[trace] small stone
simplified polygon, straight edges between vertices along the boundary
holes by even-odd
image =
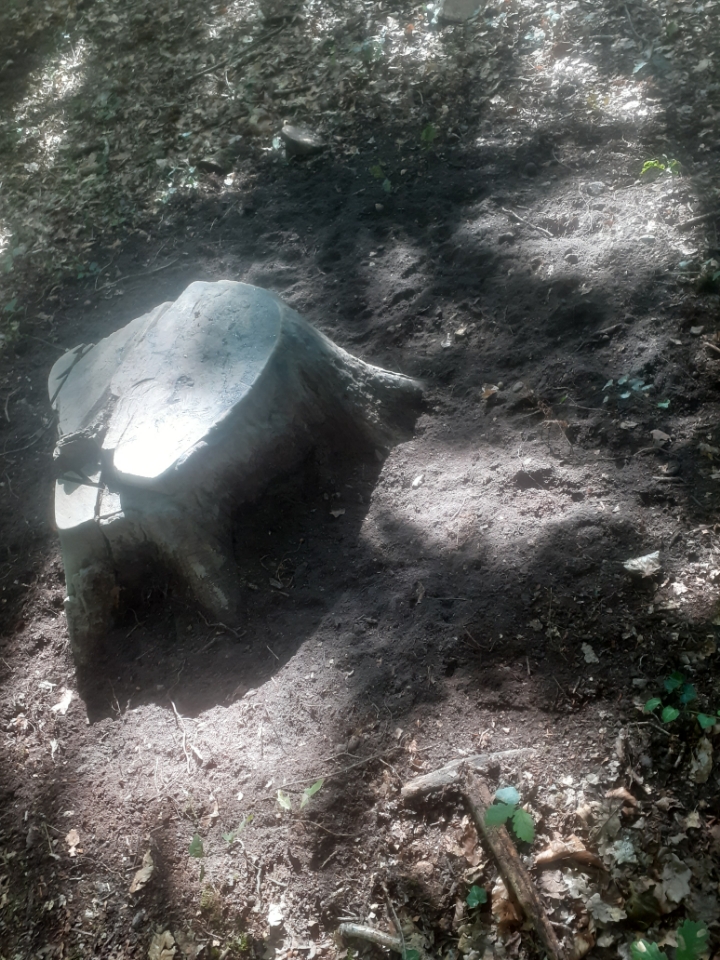
[[[599,181],[595,181],[587,184],[587,191],[590,196],[596,197],[600,195],[605,192],[606,188],[605,184]]]
[[[512,387],[512,392],[517,393],[518,393],[523,390],[525,384],[521,381],[517,381]]]
[[[463,326],[455,330],[454,335],[456,340],[461,340],[465,338],[467,334],[467,327]]]
[[[564,257],[565,261],[570,264],[576,264],[579,262],[579,258],[577,254],[569,252]]]
[[[225,174],[231,170],[232,164],[227,157],[221,153],[214,156],[203,157],[196,162],[196,166],[201,170],[208,173]]]
[[[439,13],[439,17],[446,21],[454,23],[460,23],[468,20],[474,17],[479,11],[483,4],[478,0],[443,0],[440,6]]]
[[[639,241],[646,244],[650,245],[656,243],[656,237],[653,235],[643,235],[639,237]]]
[[[499,235],[498,239],[498,243],[502,244],[506,243],[509,244],[515,241],[515,235],[511,232],[506,232]]]
[[[318,153],[325,149],[325,143],[309,128],[302,126],[296,126],[285,124],[281,131],[281,137],[285,145],[287,156],[310,156]]]
[[[537,165],[533,162],[527,162],[524,168],[524,174],[528,177],[535,177],[539,173],[539,169]]]

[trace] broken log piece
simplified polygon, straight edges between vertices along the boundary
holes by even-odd
[[[504,826],[488,826],[485,822],[485,814],[488,807],[492,805],[493,799],[486,784],[471,773],[467,773],[464,795],[477,829],[494,856],[501,874],[522,911],[535,930],[550,960],[566,960],[566,955],[547,916],[545,909],[529,874],[521,860],[514,843]]]
[[[338,928],[338,934],[344,939],[362,939],[388,949],[403,953],[403,942],[400,937],[396,937],[366,925],[349,922],[342,922]]]
[[[519,748],[499,752],[480,754],[455,760],[440,768],[428,774],[416,778],[403,785],[401,792],[402,799],[409,800],[452,785],[457,782],[462,786],[462,768],[468,768],[477,772],[485,772],[505,761],[522,757],[530,757],[535,755],[535,750],[531,748]]]
[[[50,371],[48,389],[59,423],[56,471],[55,513],[64,559],[67,588],[65,607],[72,649],[78,663],[90,659],[94,642],[110,627],[120,581],[138,565],[137,560],[170,567],[214,618],[227,623],[238,619],[237,573],[232,550],[232,517],[239,504],[255,499],[274,476],[294,466],[317,444],[326,443],[347,454],[370,449],[382,456],[395,444],[412,436],[423,387],[411,378],[366,364],[337,346],[271,292],[241,282],[192,283],[176,301],[162,304],[95,345],[83,345],[62,356]]]

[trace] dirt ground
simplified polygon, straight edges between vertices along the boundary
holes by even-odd
[[[720,943],[720,786],[714,757],[720,724],[697,722],[718,712],[720,373],[718,127],[717,3],[498,3],[464,26],[433,22],[433,8],[338,2],[277,17],[251,6],[106,4],[9,5],[0,33],[4,221],[4,349],[0,357],[0,958],[336,957],[378,955],[380,947],[335,936],[342,921],[402,930],[420,954],[452,960],[540,956],[534,934],[514,920],[491,861],[453,789],[407,804],[399,793],[404,782],[464,756],[525,748],[534,752],[498,760],[485,775],[490,788],[514,786],[535,822],[535,842],[519,844],[527,863],[554,840],[576,837],[604,866],[565,860],[531,870],[558,933],[574,957],[630,957],[630,943],[641,935],[672,951],[683,919],[707,925],[710,946]],[[93,669],[78,675],[67,647],[62,563],[52,519],[52,454],[56,433],[47,398],[46,375],[61,351],[98,339],[199,280],[238,279],[272,289],[337,343],[364,359],[423,379],[428,395],[413,437],[381,462],[321,449],[236,517],[236,540],[243,622],[238,630],[214,624],[164,575],[130,593]],[[252,98],[202,114],[197,151],[216,159],[187,164],[171,182],[192,104],[179,79],[181,51],[194,71],[236,56],[237,46],[210,29],[231,11],[239,32],[264,38]],[[48,61],[91,46],[83,97],[119,76],[116,112],[72,112],[70,93],[57,116],[70,114],[71,163],[48,160],[28,135],[30,103]],[[328,147],[309,159],[289,159],[274,139],[287,118],[311,124]],[[678,670],[695,694],[671,723],[642,710]],[[291,67],[316,88],[315,101],[289,105],[277,92],[296,83]],[[156,132],[175,123],[163,155],[139,127],[134,102]],[[622,564],[658,551],[658,565],[649,576],[632,575]],[[472,909],[465,901],[473,884],[488,890],[488,904]],[[335,16],[332,50],[324,44],[322,10]],[[17,232],[45,217],[32,242]],[[396,67],[405,44],[421,57]],[[324,780],[301,810],[303,790]]]

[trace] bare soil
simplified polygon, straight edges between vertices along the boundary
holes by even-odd
[[[678,261],[712,256],[714,220],[682,233],[677,222],[706,211],[716,165],[693,161],[700,141],[667,120],[688,90],[651,76],[638,82],[637,96],[658,105],[651,117],[604,120],[568,106],[539,126],[521,117],[544,93],[508,114],[490,100],[467,112],[465,131],[426,146],[388,116],[359,118],[327,152],[304,162],[252,142],[234,159],[234,187],[208,171],[202,190],[178,195],[126,234],[101,236],[115,273],[20,287],[24,323],[0,357],[0,546],[0,957],[146,957],[154,933],[173,931],[177,956],[310,957],[343,955],[333,933],[343,917],[393,928],[387,894],[401,918],[423,931],[434,954],[456,957],[469,879],[491,886],[495,874],[452,791],[411,807],[398,794],[407,779],[465,755],[532,746],[535,756],[494,768],[490,786],[514,784],[536,817],[537,847],[575,832],[594,848],[582,806],[623,785],[637,801],[623,812],[623,829],[635,824],[640,864],[593,879],[607,903],[627,904],[633,871],[657,881],[670,835],[679,858],[697,865],[687,900],[665,903],[662,923],[703,918],[717,935],[718,774],[698,784],[690,766],[700,733],[692,720],[664,729],[641,710],[678,668],[695,684],[701,710],[720,708],[716,644],[720,571],[715,455],[719,455],[718,294],[679,283]],[[52,520],[52,449],[56,438],[45,389],[48,370],[61,351],[109,333],[197,280],[239,279],[272,289],[341,346],[369,361],[424,379],[428,398],[413,438],[382,461],[319,448],[294,475],[277,479],[236,518],[236,540],[244,618],[240,630],[213,624],[159,570],[141,591],[124,595],[121,614],[92,670],[79,676],[70,658],[62,609],[64,574]],[[580,954],[583,934],[594,956],[613,956],[647,926],[629,917],[605,947],[580,898],[549,896],[559,931]],[[535,956],[531,935],[498,934],[485,910],[488,956]],[[643,160],[662,152],[684,162],[684,176],[638,180]],[[529,70],[520,40],[500,93],[509,103]],[[661,571],[649,577],[630,576],[622,563],[660,550]],[[128,892],[148,850],[155,870],[142,890]],[[300,811],[301,792],[322,777],[324,785]],[[202,839],[203,857],[188,856],[195,833]],[[379,164],[393,187],[389,194],[371,168]],[[67,713],[53,709],[67,690],[73,694]],[[682,827],[693,810],[701,815],[696,829]],[[291,812],[278,804],[278,789],[291,797]],[[274,905],[284,921],[268,925]]]

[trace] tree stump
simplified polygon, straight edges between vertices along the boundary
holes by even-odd
[[[171,568],[215,619],[237,622],[237,575],[231,545],[232,516],[238,505],[256,497],[273,477],[300,461],[313,446],[323,441],[350,452],[368,448],[383,451],[411,435],[423,393],[419,382],[365,363],[335,345],[271,292],[246,284],[223,281],[192,283],[176,301],[162,304],[95,345],[81,345],[64,355],[51,369],[48,391],[59,422],[59,439],[54,455],[56,465],[55,518],[61,542],[67,587],[65,609],[72,648],[78,665],[91,660],[94,644],[110,628],[122,584],[143,557]]]

